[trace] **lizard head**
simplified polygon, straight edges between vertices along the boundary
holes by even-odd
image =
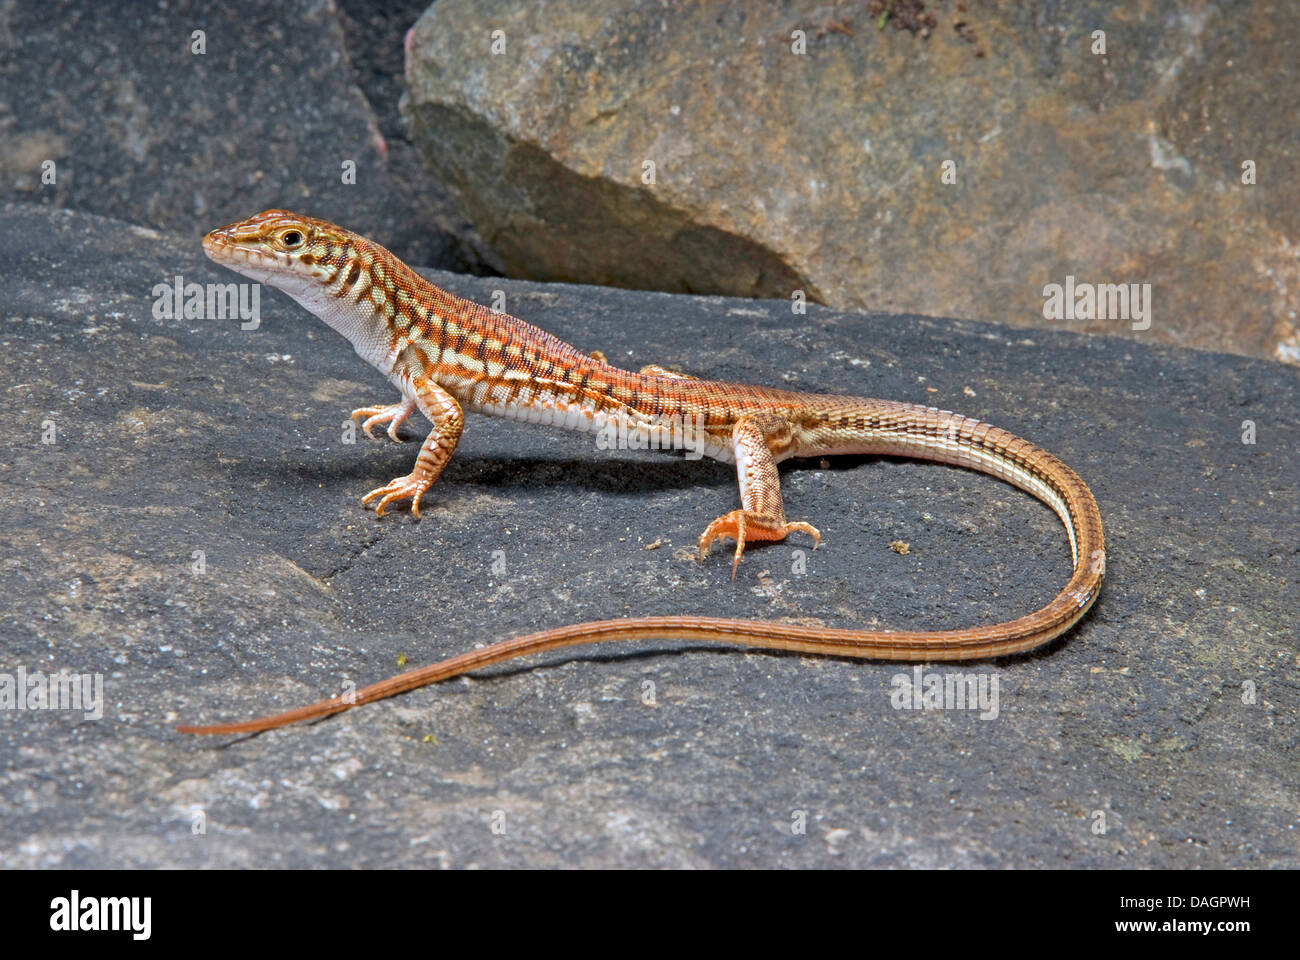
[[[396,314],[398,291],[404,290],[409,301],[413,287],[430,286],[383,247],[333,223],[273,208],[205,235],[202,248],[210,259],[254,280],[278,288],[348,339],[366,359],[384,354],[390,334],[389,319]]]
[[[241,274],[295,294],[313,285],[330,283],[344,263],[350,262],[358,238],[349,231],[326,221],[299,215],[284,210],[272,209],[210,232],[203,238],[203,248],[209,258]]]

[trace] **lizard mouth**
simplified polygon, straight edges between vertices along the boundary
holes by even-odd
[[[208,258],[222,266],[258,282],[278,286],[273,281],[274,271],[273,266],[277,263],[276,256],[257,248],[241,244],[230,235],[228,227],[210,232],[204,237],[202,243],[203,249]]]
[[[232,244],[225,230],[214,230],[203,237],[202,246],[205,253],[210,259],[221,261],[230,260]]]
[[[230,233],[228,228],[222,228],[210,232],[203,237],[202,244],[205,254],[214,260],[227,261],[234,258],[238,252],[248,253],[247,248],[240,247]]]
[[[237,238],[230,233],[229,228],[222,228],[209,233],[202,239],[202,246],[205,253],[209,258],[223,265],[238,269],[237,265],[251,263],[276,262],[276,256],[253,246],[239,243]]]

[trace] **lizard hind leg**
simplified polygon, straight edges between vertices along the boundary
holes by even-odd
[[[672,370],[660,364],[648,364],[641,367],[638,372],[640,375],[662,377],[671,379],[692,380],[699,380],[700,378],[696,376]],[[602,350],[591,350],[588,355],[599,362],[609,364],[609,360]]]
[[[644,376],[652,376],[663,377],[671,379],[692,380],[699,380],[700,378],[696,376],[676,371],[671,370],[659,364],[648,364],[640,368],[639,373]]]
[[[780,541],[793,531],[801,531],[813,536],[814,548],[820,543],[820,532],[807,522],[787,522],[784,514],[776,462],[762,430],[752,419],[743,418],[734,425],[732,438],[743,509],[734,510],[715,519],[699,538],[699,559],[703,560],[714,540],[731,538],[736,541],[732,570],[733,580],[747,541]]]

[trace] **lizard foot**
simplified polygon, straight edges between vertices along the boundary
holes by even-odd
[[[783,518],[746,510],[735,510],[714,520],[699,538],[699,560],[703,560],[714,539],[732,538],[736,540],[732,572],[734,580],[747,540],[766,541],[779,541],[795,530],[809,533],[814,538],[814,550],[820,541],[820,532],[807,522],[785,522]]]
[[[368,418],[361,425],[361,429],[370,439],[375,439],[371,429],[378,424],[388,423],[387,434],[395,442],[402,442],[396,430],[410,415],[417,408],[414,401],[405,399],[401,402],[384,406],[372,406],[355,409],[350,413],[350,418],[355,421],[362,417]]]
[[[423,494],[432,484],[434,478],[418,469],[407,476],[394,479],[385,486],[371,491],[362,499],[363,505],[376,498],[381,498],[376,508],[376,517],[382,517],[388,504],[393,501],[407,498],[411,499],[411,512],[417,519],[420,515],[419,502]]]

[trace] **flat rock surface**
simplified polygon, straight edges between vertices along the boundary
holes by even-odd
[[[1297,572],[1300,399],[1295,371],[1269,361],[976,323],[814,309],[795,317],[787,304],[428,275],[456,292],[488,302],[499,288],[509,311],[627,366],[657,361],[713,377],[923,402],[984,418],[1047,446],[1092,484],[1108,528],[1108,578],[1097,606],[1077,629],[1035,654],[929,671],[971,673],[999,686],[997,717],[965,709],[895,709],[890,693],[913,677],[912,666],[649,642],[563,651],[490,669],[308,725],[246,738],[182,737],[173,724],[239,719],[304,703],[344,688],[534,628],[636,614],[701,613],[831,624],[945,628],[1010,619],[1045,603],[1068,577],[1065,537],[1050,510],[997,480],[950,467],[873,457],[782,465],[787,512],[822,528],[821,550],[800,541],[750,548],[733,583],[725,553],[698,564],[688,553],[706,523],[738,502],[731,468],[670,453],[597,449],[591,437],[474,416],[421,521],[364,510],[359,496],[409,469],[418,445],[344,437],[351,408],[390,399],[391,388],[339,337],[278,293],[264,290],[261,325],[154,318],[155,283],[232,281],[188,239],[34,205],[0,205],[0,357],[11,425],[0,438],[0,678],[64,671],[103,679],[102,716],[71,709],[0,709],[0,866],[860,866],[1297,867]]]

